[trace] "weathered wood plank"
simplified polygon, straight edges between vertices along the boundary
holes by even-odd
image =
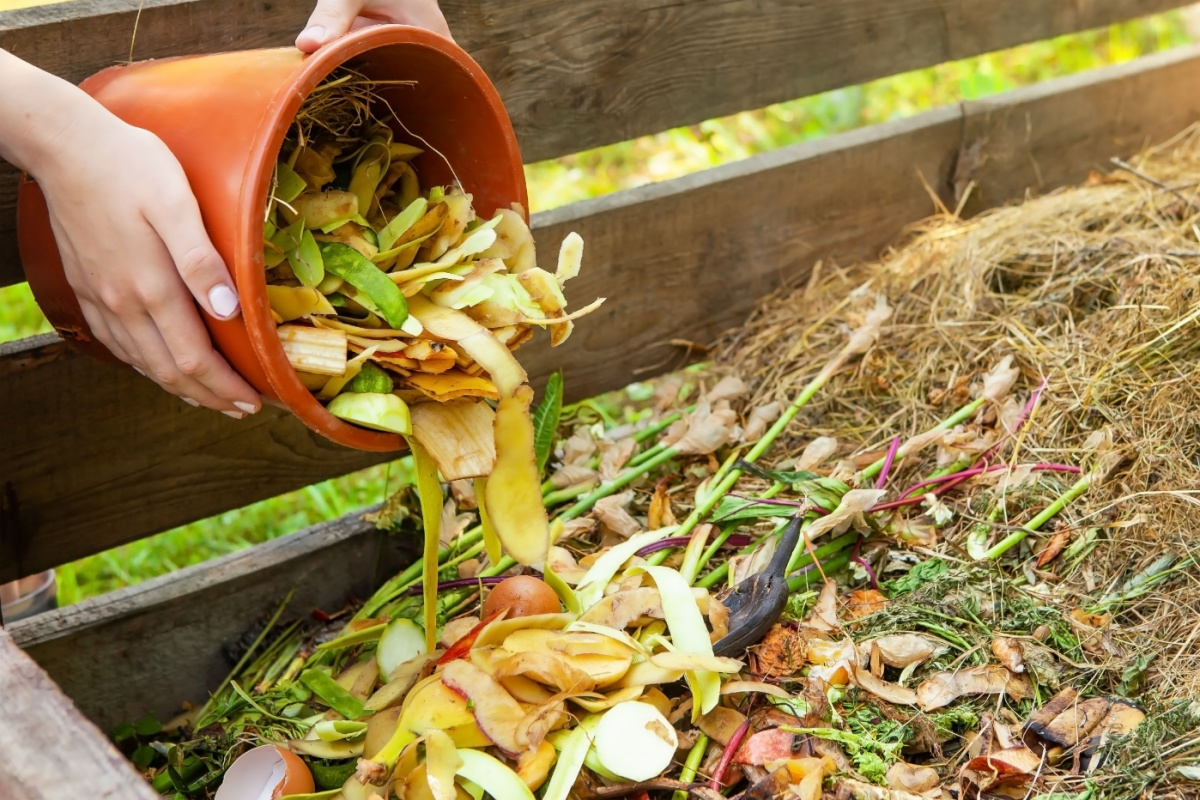
[[[844,262],[872,257],[905,226],[932,210],[918,172],[947,196],[960,146],[987,139],[973,203],[995,204],[1081,179],[1109,158],[1171,136],[1200,116],[1200,47],[1193,47],[1003,95],[989,102],[938,110],[921,116],[781,150],[670,182],[647,186],[535,216],[542,266],[551,266],[563,235],[576,229],[586,241],[584,273],[569,286],[576,303],[607,295],[609,301],[557,352],[537,343],[520,352],[532,375],[543,376],[562,365],[569,395],[575,399],[607,391],[670,366],[673,338],[705,342],[737,323],[785,276],[796,279],[821,257]],[[299,486],[376,458],[365,454],[339,454],[302,431],[297,423],[272,415],[241,423],[189,408],[127,372],[102,367],[51,344],[13,346],[0,360],[0,425],[6,444],[0,479],[16,509],[0,529],[0,581],[25,574],[195,518]]]
[[[18,648],[7,631],[0,629],[0,718],[5,721],[0,730],[0,794],[5,800],[56,800],[68,796],[129,800],[158,800],[158,796],[94,725],[87,720],[32,659]]]
[[[384,536],[355,514],[124,589],[12,624],[10,634],[77,704],[82,713],[105,730],[151,712],[164,722],[180,710],[181,701],[203,702],[232,668],[221,649],[277,607],[291,590],[295,592],[283,619],[301,618],[316,608],[334,612],[350,597],[365,598],[400,564],[411,563],[419,554],[419,537]]]
[[[495,82],[509,110],[526,159],[534,161],[901,72],[1157,12],[1185,4],[1179,0],[994,0],[841,0],[835,3],[800,3],[789,0],[674,0],[441,0],[456,39],[477,58]],[[132,56],[137,59],[290,44],[311,9],[312,0],[77,0],[73,2],[0,14],[0,46],[73,82]],[[13,232],[16,174],[7,167],[0,169],[0,286],[22,280]]]

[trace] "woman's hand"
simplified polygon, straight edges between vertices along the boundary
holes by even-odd
[[[296,46],[304,52],[311,53],[323,45],[351,31],[374,24],[397,23],[425,28],[448,38],[452,38],[448,26],[436,0],[319,0],[305,29],[296,40]]]
[[[260,395],[216,352],[192,299],[216,318],[227,319],[239,313],[238,299],[225,264],[210,242],[183,169],[165,145],[155,135],[122,122],[79,89],[0,51],[0,155],[34,177],[45,196],[67,279],[75,291],[92,334],[116,356],[192,405],[204,405],[239,419],[261,408]]]

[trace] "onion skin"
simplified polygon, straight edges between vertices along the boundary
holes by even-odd
[[[489,594],[482,610],[482,616],[487,617],[499,610],[509,607],[509,618],[562,612],[561,602],[552,588],[542,580],[528,575],[512,576],[498,584]]]

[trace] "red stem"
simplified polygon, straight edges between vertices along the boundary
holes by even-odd
[[[867,513],[871,513],[923,503],[924,495],[914,496],[908,496],[926,486],[944,484],[932,493],[939,496],[974,476],[993,471],[1011,469],[1005,464],[974,468],[920,482],[904,492],[900,499],[872,507]],[[1079,474],[1081,471],[1079,467],[1065,464],[1049,464],[1042,463],[1031,466],[1035,471],[1052,471]]]
[[[751,720],[747,718],[735,731],[731,737],[711,777],[709,785],[712,790],[719,792],[721,788],[724,775],[731,763],[738,749],[749,730]]]
[[[901,444],[901,437],[895,437],[890,446],[876,484],[876,490],[883,489],[885,485],[899,448]]]

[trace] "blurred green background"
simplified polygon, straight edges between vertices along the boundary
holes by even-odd
[[[1185,12],[1176,11],[1098,30],[1060,38],[904,74],[617,144],[526,167],[532,210],[539,211],[626,188],[669,179],[780,147],[924,111],[938,106],[989,95],[1063,75],[1124,61],[1194,41]],[[405,462],[397,462],[336,479],[198,522],[65,566],[59,569],[60,603],[67,604],[261,542],[378,502],[408,477]],[[50,330],[26,285],[0,289],[0,343]],[[609,412],[625,414],[618,396]],[[17,5],[29,5],[31,0],[17,0]]]

